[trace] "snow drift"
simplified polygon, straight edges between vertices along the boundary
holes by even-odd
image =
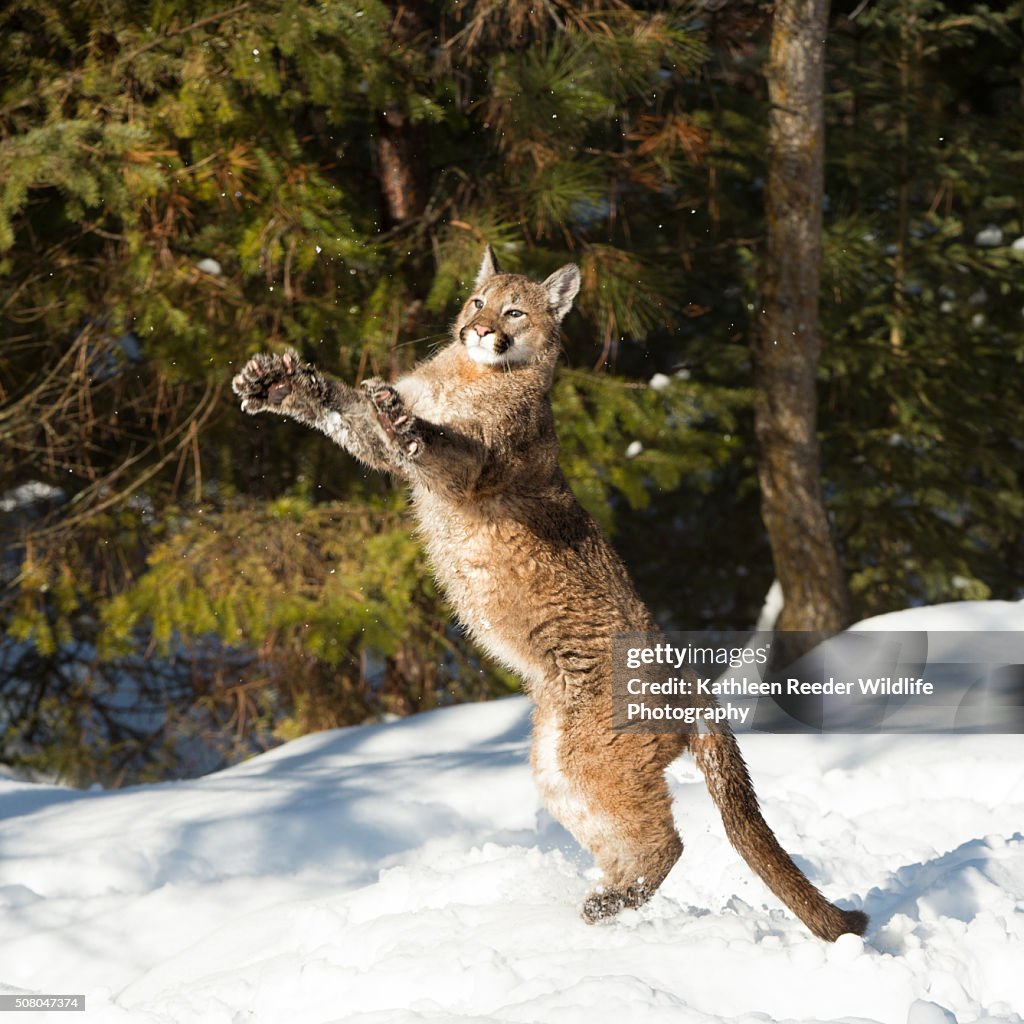
[[[0,778],[0,993],[85,993],[87,1021],[192,1022],[522,1022],[873,1021],[921,1024],[1020,1023],[1024,1000],[1024,747],[1020,736],[813,737],[751,736],[741,738],[768,822],[811,880],[831,898],[867,910],[873,921],[865,940],[847,934],[832,947],[817,940],[777,902],[730,848],[700,775],[687,759],[669,769],[677,821],[687,850],[652,903],[601,926],[583,924],[578,907],[593,881],[590,860],[539,805],[528,769],[529,704],[514,698],[441,711],[390,724],[312,735],[205,779],[112,791],[78,791]],[[863,624],[869,629],[1024,629],[1024,605],[991,602],[919,609]]]

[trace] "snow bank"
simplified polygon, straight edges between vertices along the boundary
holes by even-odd
[[[679,761],[669,772],[686,853],[651,904],[607,924],[587,926],[577,912],[593,874],[589,859],[539,806],[528,770],[529,705],[516,698],[437,712],[391,724],[317,734],[201,780],[107,792],[83,792],[0,779],[0,993],[86,993],[86,1021],[193,1022],[540,1022],[873,1021],[916,1024],[1020,1023],[1024,1000],[1024,751],[1020,736],[818,737],[750,736],[742,742],[770,824],[813,881],[831,897],[868,910],[873,922],[865,941],[849,935],[831,947],[811,937],[756,879],[727,844],[716,812],[691,761]],[[919,609],[864,624],[880,628],[1021,628],[1021,605],[989,603]]]

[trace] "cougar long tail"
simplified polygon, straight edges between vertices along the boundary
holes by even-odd
[[[732,732],[713,735],[690,736],[690,745],[714,801],[720,811],[728,838],[747,863],[772,891],[819,938],[834,942],[843,933],[863,934],[868,924],[868,915],[856,910],[843,910],[828,901],[809,881],[779,844],[774,834],[762,817],[750,776]]]

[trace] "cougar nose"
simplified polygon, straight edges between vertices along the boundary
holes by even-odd
[[[493,329],[492,327],[478,322],[472,326],[480,338],[487,336],[489,334],[493,333]]]

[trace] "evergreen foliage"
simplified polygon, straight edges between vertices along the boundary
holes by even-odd
[[[628,559],[661,622],[682,627],[749,625],[772,578],[757,508],[748,353],[765,168],[764,11],[756,4],[627,3],[623,0],[383,3],[366,0],[14,1],[0,11],[0,515],[5,541],[0,599],[0,759],[73,780],[111,782],[202,769],[304,731],[509,691],[512,681],[476,657],[435,593],[397,491],[297,424],[243,418],[225,385],[252,351],[289,346],[347,380],[398,373],[440,343],[488,241],[509,269],[540,276],[573,259],[584,279],[554,397],[567,477]],[[821,419],[827,495],[859,613],[954,597],[1018,595],[1021,552],[1021,268],[1021,80],[1021,6],[904,0],[898,5],[837,4],[829,40],[828,157]],[[995,224],[1001,244],[975,244]]]
[[[826,475],[832,486],[831,504],[861,610],[886,611],[902,603],[1019,596],[1024,500],[1020,439],[1024,422],[1024,241],[1024,193],[1021,25],[1024,5],[951,5],[928,0],[908,0],[894,9],[879,4],[838,25],[831,44],[833,103],[826,282],[822,312],[826,337],[823,402]],[[873,52],[870,62],[854,59],[867,47]]]

